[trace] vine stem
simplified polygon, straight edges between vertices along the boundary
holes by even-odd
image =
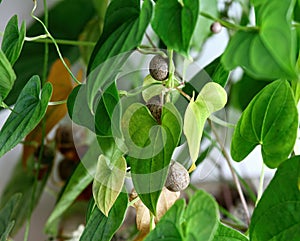
[[[34,15],[34,13],[37,7],[37,0],[34,0],[34,6],[31,13],[31,17],[40,23],[43,27],[47,35],[52,41],[55,46],[57,52],[63,64],[71,76],[74,81],[78,84],[79,84],[80,86],[81,82],[77,80],[77,79],[69,68],[64,59],[61,53],[58,45],[56,41],[53,37],[48,30],[48,29],[43,22],[39,18]]]
[[[219,145],[221,149],[221,152],[225,159],[227,163],[233,178],[233,180],[235,184],[242,203],[243,208],[245,212],[247,219],[247,223],[249,226],[250,222],[250,215],[245,198],[242,190],[241,185],[233,167],[231,163],[231,159],[230,159],[229,155],[225,149],[225,147],[222,143],[211,121],[209,119],[208,121],[209,125],[210,125],[212,130]]]
[[[230,29],[246,31],[258,31],[259,29],[258,27],[254,26],[249,27],[245,26],[237,25],[233,23],[227,21],[214,17],[213,16],[209,14],[204,12],[200,12],[200,15],[204,17],[219,23],[225,27]]]
[[[66,40],[62,39],[57,39],[55,40],[57,44],[65,45],[80,46],[88,46],[93,47],[97,44],[95,42],[83,41]],[[26,37],[25,40],[26,41],[40,43],[47,43],[54,44],[52,40],[50,39],[46,39],[49,37],[46,33],[45,35],[42,35],[34,37]]]
[[[265,165],[266,164],[262,163],[261,173],[260,174],[259,187],[257,195],[257,199],[255,205],[256,206],[261,198],[262,197],[264,182],[265,166]]]

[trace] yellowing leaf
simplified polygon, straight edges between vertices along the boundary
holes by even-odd
[[[118,155],[110,160],[103,155],[100,155],[98,161],[96,172],[93,184],[93,195],[96,203],[98,207],[103,214],[107,216],[111,208],[115,202],[121,191],[125,179],[126,169],[126,161],[124,157]]]
[[[137,229],[141,232],[140,235],[134,240],[142,240],[145,236],[145,234],[149,233],[150,229],[150,213],[149,209],[145,206],[141,200],[140,199],[134,203],[134,206],[136,210],[136,221]],[[179,197],[180,196],[180,192],[172,192],[168,190],[165,186],[162,190],[162,191],[158,200],[157,209],[157,214],[155,218],[155,222],[157,223],[167,211],[175,202]],[[131,195],[133,198],[138,196],[134,190]]]
[[[227,96],[226,92],[222,86],[218,84],[213,82],[209,82],[203,87],[196,100],[192,99],[187,108],[185,113],[183,130],[186,137],[189,148],[190,155],[193,162],[197,160],[199,153],[200,145],[202,134],[206,120],[212,113],[217,111],[223,108],[227,101]]]
[[[51,83],[53,87],[53,93],[51,99],[52,102],[65,100],[71,92],[73,88],[72,82],[70,76],[68,72],[61,61],[62,60],[58,60],[54,62],[51,68],[47,82]],[[48,106],[47,111],[45,117],[46,121],[45,134],[48,134],[57,123],[66,115],[67,111],[66,104],[59,104],[61,105]],[[42,124],[40,123],[25,139],[25,143],[31,142],[35,142],[40,145],[42,137]],[[35,149],[32,145],[24,145],[23,154],[23,163],[26,163],[27,158],[34,153]],[[65,60],[68,66],[70,67],[70,64],[68,60]]]

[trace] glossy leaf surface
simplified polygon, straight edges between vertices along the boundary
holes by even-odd
[[[111,159],[104,156],[105,155],[100,155],[98,159],[97,167],[95,176],[93,184],[93,195],[97,205],[100,211],[107,217],[110,210],[114,204],[122,189],[124,183],[126,171],[126,161],[124,157],[118,155],[115,159]]]
[[[128,150],[128,157],[131,169],[134,186],[139,196],[145,205],[149,208],[151,212],[156,213],[156,207],[160,192],[164,185],[170,161],[174,150],[178,143],[181,132],[181,117],[173,104],[169,103],[163,106],[161,121],[161,125],[158,125],[154,118],[150,114],[146,106],[136,103],[129,107],[122,118],[122,129]]]
[[[103,32],[94,50],[89,63],[87,87],[87,94],[88,104],[91,110],[93,110],[93,102],[99,89],[105,85],[108,86],[114,81],[120,69],[130,54],[128,51],[135,49],[141,42],[152,15],[152,4],[150,0],[144,1],[140,9],[140,1],[136,0],[116,0],[111,2],[107,10],[104,25]]]
[[[197,160],[199,153],[202,134],[206,120],[212,113],[219,110],[224,107],[227,101],[227,96],[226,92],[218,83],[210,82],[205,85],[200,92],[195,101],[192,99],[189,104],[186,110],[184,118],[184,125],[183,129],[186,137],[189,148],[190,155],[193,162]]]
[[[23,21],[19,31],[18,24],[18,19],[17,15],[14,15],[9,21],[5,29],[5,30],[1,47],[3,51],[12,65],[14,65],[18,58],[19,58],[24,42],[26,33],[26,29],[25,22]]]
[[[238,66],[243,67],[248,74],[256,78],[274,79],[283,77],[288,78],[296,78],[295,67],[296,62],[295,59],[296,54],[295,41],[295,36],[292,31],[292,11],[295,1],[292,0],[279,2],[275,1],[261,0],[263,1],[252,1],[255,7],[256,20],[257,30],[249,31],[238,31],[231,39],[222,58],[222,61],[226,68],[232,69]]]
[[[298,123],[298,114],[293,94],[290,86],[288,82],[284,80],[277,80],[268,85],[261,91],[257,95],[250,103],[243,113],[235,129],[232,140],[231,147],[231,152],[232,158],[236,161],[242,161],[257,145],[261,145],[262,156],[265,164],[271,168],[278,167],[281,162],[285,161],[293,149],[296,138]]]
[[[119,196],[114,204],[111,209],[107,217],[96,207],[93,210],[82,235],[80,238],[80,241],[89,241],[93,240],[110,241],[114,234],[118,229],[121,225],[124,219],[127,208],[128,198],[126,193],[121,192]]]
[[[155,6],[155,10],[154,17],[151,24],[153,29],[162,40],[167,47],[185,55],[188,56],[189,52],[189,48],[191,43],[191,39],[197,22],[199,10],[199,0],[184,0],[180,3],[176,0],[158,0]]]
[[[262,197],[254,211],[251,221],[250,228],[250,241],[268,241],[270,240],[275,241],[285,240],[296,241],[300,238],[300,231],[299,227],[300,223],[300,218],[299,214],[300,210],[300,193],[299,189],[300,171],[300,156],[296,156],[287,160],[279,166],[277,171],[274,177],[265,191]]]

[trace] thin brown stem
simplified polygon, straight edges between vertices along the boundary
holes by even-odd
[[[181,94],[187,99],[190,101],[191,101],[191,97],[179,88],[177,87],[175,87],[176,90],[180,92],[180,94]]]
[[[249,226],[250,220],[250,215],[245,198],[242,190],[241,185],[233,167],[231,163],[231,159],[229,155],[225,149],[225,147],[222,143],[216,131],[213,126],[212,122],[209,119],[208,122],[210,126],[215,136],[216,140],[220,147],[221,148],[221,152],[225,159],[227,163],[233,178],[235,184],[243,206],[247,219],[247,223]]]
[[[157,47],[154,43],[150,37],[146,32],[145,35],[151,46],[155,49],[157,49]]]

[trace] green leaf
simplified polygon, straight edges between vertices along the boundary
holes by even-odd
[[[90,146],[90,147],[73,173],[71,177],[68,181],[64,188],[61,192],[54,209],[48,219],[45,227],[45,231],[47,234],[56,235],[57,231],[55,225],[54,225],[61,216],[72,204],[75,200],[86,187],[91,183],[93,179],[93,175],[95,174],[96,166],[96,161],[101,152],[98,145],[97,141],[94,140]]]
[[[89,63],[88,74],[89,74],[87,82],[87,96],[90,109],[93,110],[93,102],[99,89],[105,84],[107,86],[113,82],[118,72],[130,54],[128,51],[135,49],[141,42],[152,15],[152,4],[150,0],[145,0],[140,10],[140,0],[116,0],[111,2],[107,10],[106,15],[103,32],[94,50]]]
[[[236,161],[242,161],[259,143],[262,147],[262,155],[264,163],[271,168],[275,168],[289,156],[293,149],[297,135],[298,121],[298,114],[293,94],[288,81],[284,80],[277,80],[268,85],[261,91],[256,96],[250,103],[243,113],[235,129],[232,140],[231,147],[231,152],[232,158]]]
[[[12,221],[8,223],[5,230],[0,237],[0,241],[5,241],[9,240],[8,237],[9,239],[9,235],[13,228],[15,224],[15,221]]]
[[[95,120],[96,134],[102,136],[111,136],[112,134],[112,127],[115,123],[114,124],[111,120],[114,110],[117,105],[119,101],[119,97],[118,90],[116,84],[116,82],[113,82],[102,94],[98,104],[97,105],[95,116]]]
[[[86,92],[86,84],[82,84],[75,87],[72,91],[68,97],[67,104],[68,111],[69,115],[73,122],[79,125],[86,127],[92,131],[95,132],[95,124],[94,117],[91,112],[89,108],[87,103]]]
[[[217,58],[207,66],[204,69],[209,76],[211,77],[212,81],[217,83],[223,87],[225,87],[227,83],[229,75],[230,72],[226,70],[221,62],[221,57],[219,57]]]
[[[227,69],[232,69],[238,66],[243,67],[248,74],[259,79],[294,78],[296,77],[295,68],[295,58],[297,51],[295,47],[295,36],[292,31],[292,10],[295,1],[292,0],[279,2],[275,1],[261,0],[263,1],[253,1],[255,6],[256,22],[259,29],[258,31],[247,32],[239,31],[232,37],[222,57],[222,62]]]
[[[217,230],[219,222],[217,203],[210,195],[203,191],[199,190],[194,194],[185,210],[185,203],[183,199],[177,201],[166,213],[161,219],[158,223],[155,229],[151,231],[144,241],[166,240],[171,241],[209,241],[213,240],[214,235]]]
[[[199,0],[182,0],[180,4],[178,0],[158,0],[155,6],[155,12],[154,17],[151,23],[153,29],[156,33],[162,40],[167,47],[176,51],[186,56],[190,55],[189,54],[189,48],[191,43],[191,39],[197,22],[199,10]]]
[[[27,160],[27,165],[25,168],[21,160],[17,163],[12,172],[12,174],[1,195],[0,207],[3,207],[10,199],[16,195],[16,193],[22,194],[19,198],[20,205],[16,207],[12,216],[10,220],[15,220],[15,224],[12,231],[13,235],[17,233],[18,231],[23,225],[25,221],[32,212],[32,207],[36,207],[40,199],[52,168],[52,162],[47,165],[45,172],[41,178],[38,182],[35,191],[34,199],[32,195],[35,183],[35,179],[36,169],[34,165],[35,161],[32,157]]]
[[[11,90],[13,86],[16,76],[14,71],[9,61],[3,51],[0,49],[0,93],[0,101],[2,102],[7,96]]]
[[[18,19],[17,15],[14,15],[10,20],[6,26],[1,47],[7,58],[13,66],[19,57],[24,43],[26,32],[26,26],[24,20],[19,31],[18,26]]]
[[[211,20],[200,15],[199,15],[193,36],[192,39],[192,43],[196,50],[200,50],[202,48],[203,44],[208,37],[212,34],[210,27],[213,22],[213,20]],[[202,12],[208,14],[213,17],[218,18],[218,1],[216,0],[201,0],[200,3],[200,7],[199,14]]]
[[[158,125],[154,118],[150,114],[146,106],[138,103],[133,103],[126,111],[122,118],[122,129],[128,151],[128,157],[131,169],[133,183],[136,191],[143,202],[149,209],[152,213],[156,214],[156,207],[159,196],[165,182],[169,163],[170,163],[173,152],[177,145],[181,134],[182,122],[181,118],[177,110],[171,102],[163,106],[162,110],[161,125]]]
[[[184,219],[183,218],[184,211],[185,205],[185,200],[181,199],[177,201],[172,206],[161,219],[156,226],[154,230],[153,229],[145,239],[145,241],[155,241],[159,240],[174,241],[182,241],[183,239],[183,233],[181,225]]]
[[[0,231],[0,241],[6,241],[8,236],[12,229],[15,223],[13,220],[13,217],[21,199],[22,194],[18,193],[10,197],[10,198],[5,205],[0,211],[0,224],[1,222]]]
[[[84,231],[79,241],[89,241],[93,240],[110,241],[115,233],[119,228],[123,222],[127,208],[128,198],[126,193],[121,192],[119,196],[114,204],[111,209],[107,218],[96,206],[94,209],[88,221]]]
[[[116,200],[122,189],[124,183],[126,172],[126,161],[123,156],[119,156],[115,159],[106,158],[104,155],[100,155],[98,161],[96,172],[93,184],[93,195],[97,205],[101,212],[107,217],[109,212]]]
[[[203,131],[206,120],[212,113],[217,111],[221,109],[225,106],[227,99],[227,95],[225,90],[219,84],[212,82],[208,82],[202,89],[195,101],[192,99],[187,108],[185,113],[184,120],[184,125],[183,129],[186,137],[189,148],[190,155],[193,162],[197,160],[200,148],[200,144]]]
[[[274,177],[264,192],[263,195],[254,211],[250,225],[250,240],[253,241],[270,241],[268,240],[277,241],[286,240],[295,241],[299,240],[300,235],[300,231],[299,227],[300,223],[300,194],[298,186],[300,178],[300,157],[296,156],[286,161],[280,165]]]
[[[249,239],[245,236],[239,232],[238,231],[226,226],[221,223],[220,222],[217,230],[214,236],[213,241],[248,241]]]
[[[8,118],[2,128],[0,132],[0,157],[17,145],[25,136],[31,132],[40,121],[44,115],[45,115],[52,92],[52,87],[50,83],[45,84],[41,91],[41,87],[40,80],[38,76],[33,76],[28,82],[22,91],[14,107],[13,111]]]
[[[95,11],[92,0],[60,0],[49,10],[49,26],[48,28],[55,39],[59,39],[78,40],[83,29],[86,25],[95,15]],[[17,77],[17,79],[12,90],[6,100],[6,104],[10,105],[14,104],[20,93],[31,76],[36,75],[42,76],[43,72],[44,58],[44,51],[45,49],[44,44],[25,41],[20,57],[14,66]],[[69,59],[73,63],[80,57],[78,46],[66,45],[59,45],[61,51],[64,57]],[[36,36],[46,33],[40,23],[35,21],[27,30],[26,36]],[[49,70],[58,57],[54,44],[49,44],[49,61],[48,66]],[[44,19],[44,16],[40,16],[40,19]]]
[[[213,240],[214,235],[217,229],[219,217],[217,204],[215,200],[210,195],[203,191],[199,189],[192,197],[184,214],[184,218],[186,221],[185,227],[185,231],[186,241],[191,241],[195,240],[200,241],[206,241]]]

